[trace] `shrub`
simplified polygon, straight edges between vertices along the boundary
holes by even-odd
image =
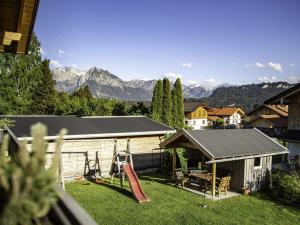
[[[0,151],[0,224],[13,225],[20,225],[41,224],[39,219],[47,214],[51,206],[56,200],[56,193],[53,186],[56,184],[57,176],[56,177],[59,160],[59,155],[63,131],[56,143],[56,151],[52,165],[49,169],[45,169],[45,157],[47,146],[44,136],[46,135],[46,127],[41,124],[35,124],[31,129],[33,139],[32,144],[32,150],[30,153],[26,148],[27,143],[25,141],[21,143],[19,150],[15,152],[15,154],[8,156],[8,136],[5,136]]]
[[[300,205],[300,180],[298,175],[293,174],[289,174],[285,172],[278,170],[277,170],[273,173],[272,178],[272,187],[271,191],[272,197],[276,199],[277,200],[282,201],[286,203],[296,205]]]

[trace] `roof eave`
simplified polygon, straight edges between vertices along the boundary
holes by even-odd
[[[86,139],[105,138],[131,137],[138,136],[150,136],[163,135],[167,134],[176,133],[176,130],[167,130],[165,131],[158,131],[138,132],[132,132],[116,133],[96,134],[73,135],[65,135],[63,139],[66,140]],[[24,140],[31,141],[34,139],[31,137],[18,137],[18,140],[20,141]],[[55,140],[60,136],[47,136],[43,138],[46,140]]]

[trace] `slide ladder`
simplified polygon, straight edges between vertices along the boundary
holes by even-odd
[[[128,137],[127,141],[127,145],[126,149],[122,151],[118,150],[117,145],[117,139],[115,139],[113,157],[111,169],[111,183],[113,183],[113,179],[115,175],[119,176],[121,188],[123,188],[124,178],[125,180],[125,174],[127,177],[133,194],[136,201],[140,203],[149,202],[150,200],[144,193],[136,173],[133,166],[132,156],[130,148],[130,140]]]

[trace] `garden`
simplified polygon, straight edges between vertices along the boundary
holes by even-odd
[[[74,182],[66,184],[66,189],[73,198],[100,224],[124,224],[122,225],[131,224],[199,224],[295,224],[299,224],[300,218],[300,209],[294,206],[290,206],[279,202],[273,201],[265,194],[261,193],[257,193],[253,195],[235,197],[219,201],[213,201],[205,199],[201,196],[177,188],[171,184],[167,178],[159,174],[138,176],[145,192],[151,200],[149,203],[139,204],[134,201],[128,182],[125,182],[125,189],[122,190],[116,182],[112,186],[108,179],[100,183],[85,181]],[[202,206],[207,204],[207,208]]]

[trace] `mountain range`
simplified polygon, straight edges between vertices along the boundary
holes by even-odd
[[[56,87],[58,91],[67,92],[71,93],[83,86],[87,85],[90,89],[91,93],[96,97],[109,98],[114,98],[127,101],[148,101],[152,99],[152,93],[156,80],[138,80],[125,81],[106,70],[94,67],[86,71],[74,68],[75,67],[64,67],[52,69],[54,78],[56,81]],[[247,112],[257,105],[262,104],[264,100],[273,96],[286,89],[291,87],[293,85],[286,82],[275,82],[273,83],[262,83],[239,85],[235,85],[223,84],[213,89],[199,85],[183,85],[183,92],[185,99],[196,100],[206,102],[210,107],[233,106],[237,106],[241,107]]]
[[[87,85],[90,89],[93,96],[97,97],[110,98],[114,98],[122,100],[143,101],[152,100],[152,93],[156,80],[140,80],[138,79],[129,81],[125,81],[121,79],[115,75],[106,70],[100,69],[96,67],[91,68],[87,71],[82,70],[71,67],[63,67],[61,68],[55,68],[52,70],[54,77],[56,81],[56,87],[58,91],[68,92],[71,93],[82,86]],[[212,90],[202,87],[198,85],[183,85],[183,91],[185,98],[200,98],[209,96],[212,92]]]

